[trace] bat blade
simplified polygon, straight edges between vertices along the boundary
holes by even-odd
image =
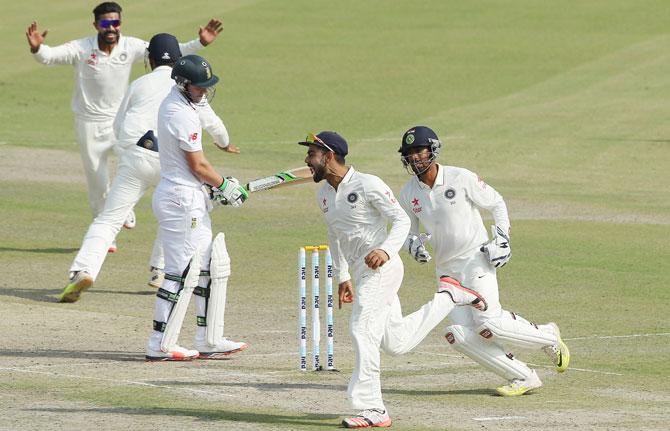
[[[251,193],[266,190],[277,187],[284,186],[301,184],[312,181],[312,175],[310,167],[305,166],[280,172],[273,175],[259,178],[251,181],[246,185],[246,189]]]

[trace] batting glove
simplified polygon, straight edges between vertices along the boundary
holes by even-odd
[[[405,244],[409,253],[417,262],[422,263],[426,263],[431,260],[431,256],[426,249],[424,244],[431,238],[431,235],[426,233],[422,233],[418,236],[414,235],[409,235],[406,240]]]
[[[226,177],[220,186],[212,189],[212,200],[221,204],[222,205],[229,205],[235,207],[239,207],[245,202],[248,197],[248,191],[242,186],[236,178],[232,177]]]
[[[499,268],[503,267],[508,262],[511,257],[511,250],[508,236],[499,226],[491,225],[492,239],[488,242],[482,245],[480,251],[486,253],[488,256],[489,261],[494,267]]]

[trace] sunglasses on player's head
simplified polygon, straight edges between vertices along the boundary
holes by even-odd
[[[333,149],[317,136],[315,134],[311,133],[306,137],[306,142],[311,143],[317,144],[321,144],[323,146],[328,150],[332,152],[336,152]]]
[[[102,28],[118,27],[121,23],[120,19],[103,19],[98,21],[98,25]]]

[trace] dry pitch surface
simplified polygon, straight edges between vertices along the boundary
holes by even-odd
[[[326,429],[338,426],[342,416],[349,413],[345,393],[353,357],[346,333],[347,310],[336,313],[336,361],[341,373],[303,373],[297,372],[295,291],[289,269],[280,279],[283,286],[239,278],[240,265],[236,246],[230,246],[234,267],[226,323],[229,336],[249,342],[252,348],[225,361],[196,361],[188,363],[144,363],[143,350],[150,324],[154,293],[144,285],[145,242],[132,242],[135,237],[150,238],[154,228],[145,199],[138,207],[141,223],[135,232],[121,232],[119,255],[110,257],[96,285],[78,304],[56,304],[53,297],[63,286],[64,276],[79,239],[68,239],[49,248],[3,249],[13,269],[2,279],[2,347],[0,351],[0,409],[4,412],[0,429],[156,429],[160,428],[237,429]],[[637,369],[616,366],[617,360],[642,353],[667,354],[670,333],[659,331],[631,333],[630,329],[591,334],[566,318],[566,340],[572,349],[574,368],[562,375],[555,374],[542,354],[520,354],[536,366],[545,386],[534,394],[511,400],[493,396],[493,388],[501,382],[468,359],[449,349],[437,329],[413,353],[400,357],[383,356],[383,391],[397,429],[510,430],[589,429],[667,429],[669,393],[659,381],[639,376]],[[69,152],[40,150],[30,152],[32,162],[52,185],[63,182],[83,193],[77,155]],[[405,313],[430,297],[429,288],[416,294],[403,290]],[[23,149],[8,148],[3,166],[9,168],[28,154]],[[532,303],[517,299],[515,304],[529,319],[540,313]],[[4,168],[15,173],[8,181],[22,181],[31,173]],[[291,253],[284,257],[274,256],[286,267],[295,265]],[[187,322],[182,338],[187,344],[194,332]],[[62,167],[75,173],[70,176],[57,173]],[[75,238],[82,227],[73,226]],[[37,257],[20,259],[22,253]]]

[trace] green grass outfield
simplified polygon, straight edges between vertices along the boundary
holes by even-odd
[[[123,32],[147,40],[156,32],[171,32],[183,40],[193,38],[210,17],[223,18],[225,29],[219,40],[202,52],[223,79],[213,103],[243,154],[233,157],[208,146],[205,153],[221,172],[246,180],[303,164],[305,149],[294,144],[310,131],[337,130],[350,141],[349,164],[382,177],[397,191],[407,178],[396,153],[403,131],[416,123],[432,126],[446,145],[439,161],[474,170],[504,195],[511,213],[513,260],[499,274],[503,306],[536,322],[557,321],[572,351],[572,371],[557,376],[541,354],[515,352],[536,366],[546,386],[534,394],[511,400],[491,395],[500,381],[448,347],[437,329],[411,355],[383,358],[382,385],[395,429],[506,430],[586,429],[591,430],[665,430],[669,421],[670,293],[667,284],[670,220],[670,3],[663,1],[237,1],[138,1],[124,2]],[[228,335],[250,342],[252,348],[228,361],[146,365],[141,359],[151,323],[154,297],[146,286],[148,257],[156,226],[147,194],[137,206],[138,228],[119,234],[119,253],[109,257],[94,287],[75,305],[54,302],[91,218],[69,108],[73,78],[70,66],[44,68],[30,57],[24,33],[33,18],[50,31],[46,43],[54,45],[92,34],[92,2],[39,1],[30,3],[3,2],[0,28],[3,63],[0,72],[0,256],[4,273],[0,283],[0,411],[0,429],[157,429],[162,428],[235,429],[331,429],[349,412],[344,394],[353,359],[346,326],[349,310],[336,312],[336,362],[342,374],[300,374],[297,370],[295,254],[299,245],[325,241],[325,228],[314,200],[315,184],[255,194],[240,210],[221,209],[212,214],[215,230],[225,230],[233,265],[226,319]],[[433,295],[433,270],[406,259],[406,277],[401,296],[405,313],[417,308]],[[193,333],[190,316],[182,335],[186,345]],[[133,78],[145,72],[138,63]]]

